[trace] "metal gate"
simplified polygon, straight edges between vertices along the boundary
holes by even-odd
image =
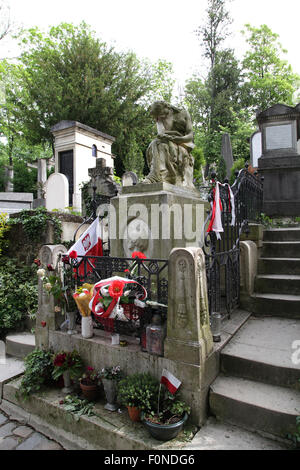
[[[226,314],[230,317],[231,311],[239,305],[240,287],[240,241],[241,233],[249,233],[248,223],[251,221],[256,221],[260,215],[262,210],[263,192],[263,186],[262,181],[257,174],[253,174],[248,171],[248,164],[244,169],[237,173],[235,181],[231,188],[234,196],[235,210],[235,224],[231,226],[232,218],[232,210],[227,186],[219,186],[222,211],[221,217],[223,229],[219,241],[214,231],[206,234],[203,248],[206,258],[206,267],[210,315],[214,311]],[[217,182],[216,179],[216,174],[212,173],[212,182],[213,188]],[[209,199],[211,203],[214,198],[214,191],[212,187]],[[228,183],[227,179],[224,183]]]

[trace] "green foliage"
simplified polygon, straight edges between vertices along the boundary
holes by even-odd
[[[119,382],[118,389],[118,401],[125,406],[133,406],[138,408],[146,412],[150,412],[153,408],[157,402],[158,390],[159,384],[158,380],[154,378],[148,373],[136,373],[127,377]]]
[[[191,410],[189,406],[185,402],[181,400],[178,390],[175,394],[171,394],[163,384],[161,387],[161,392],[159,398],[159,410],[157,400],[155,405],[145,417],[158,424],[171,424],[177,421],[183,417],[185,413],[189,414]]]
[[[7,232],[9,229],[8,221],[8,217],[6,213],[0,213],[0,255],[2,251],[2,247],[5,246],[5,242],[4,238],[5,232]]]
[[[78,421],[82,415],[92,416],[95,415],[94,410],[93,412],[94,404],[90,402],[87,400],[76,397],[78,396],[67,395],[61,403],[60,403],[66,411],[72,413],[72,414],[77,422]]]
[[[102,369],[100,373],[100,377],[109,380],[113,380],[118,382],[122,379],[124,374],[123,373],[120,368],[120,366],[113,366],[111,367],[106,367]]]
[[[155,64],[150,64],[137,58],[133,52],[118,52],[114,47],[99,39],[86,23],[82,23],[78,26],[64,23],[49,29],[47,33],[43,33],[36,27],[23,32],[20,38],[22,53],[18,60],[18,64],[14,66],[11,82],[7,83],[7,95],[10,105],[10,116],[18,122],[26,141],[34,145],[52,141],[51,127],[61,120],[77,120],[117,138],[112,148],[116,156],[116,168],[119,175],[124,168],[122,161],[130,152],[130,148],[136,142],[140,151],[144,151],[151,139],[152,121],[147,109],[154,92],[160,96],[169,96],[172,83],[170,64],[160,61]],[[3,67],[7,74],[11,67],[7,62]]]
[[[261,213],[259,218],[259,222],[267,228],[271,228],[275,226],[273,219],[266,215],[267,214]]]
[[[231,185],[233,184],[236,178],[235,172],[240,170],[244,168],[245,166],[245,162],[244,158],[239,158],[238,160],[234,161],[233,165],[231,169],[230,184]]]
[[[244,57],[242,65],[244,70],[245,82],[243,93],[243,103],[254,111],[258,109],[264,110],[273,105],[279,103],[284,103],[290,106],[294,104],[294,95],[300,85],[300,76],[293,73],[292,69],[287,61],[282,59],[282,55],[287,52],[278,41],[279,35],[272,32],[270,28],[266,25],[262,25],[257,28],[247,24],[246,29],[243,33],[246,37],[246,40],[250,47]]]
[[[18,394],[23,397],[26,398],[31,394],[36,392],[40,390],[42,386],[51,382],[52,376],[53,366],[52,357],[52,353],[48,351],[44,351],[37,348],[35,350],[26,356],[24,360],[25,368]]]
[[[39,207],[33,210],[22,210],[18,216],[10,219],[10,224],[14,224],[21,223],[27,237],[30,242],[34,242],[36,243],[40,242],[42,234],[44,233],[47,227],[47,222],[49,221],[53,224],[54,228],[54,243],[58,244],[61,240],[61,234],[62,232],[61,223],[58,217],[53,213],[48,212],[45,207]]]
[[[27,316],[34,317],[38,306],[37,281],[36,273],[34,269],[23,264],[17,264],[17,260],[0,257],[0,336],[3,336],[9,330],[21,328]]]

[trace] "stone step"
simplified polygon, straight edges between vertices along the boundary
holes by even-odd
[[[20,333],[15,333],[7,335],[5,340],[6,344],[6,354],[12,356],[22,359],[35,349],[35,335],[28,332],[22,332]]]
[[[242,327],[231,340],[222,350],[220,355],[221,369],[227,376],[229,375],[295,389],[300,391],[300,364],[297,364],[297,348],[293,347],[300,338],[300,321],[282,318],[260,318],[252,317]]]
[[[277,294],[271,293],[266,293],[262,294],[254,293],[251,297],[251,310],[253,314],[257,315],[268,316],[272,316],[296,319],[300,319],[300,295]]]
[[[220,374],[211,386],[209,397],[210,410],[215,417],[219,420],[240,426],[249,430],[259,431],[286,439],[288,433],[294,434],[296,430],[296,418],[300,413],[300,392],[298,391],[245,379],[234,377],[227,377]]]
[[[300,241],[300,229],[298,228],[277,228],[279,229],[274,229],[264,230],[263,235],[263,240],[266,241]]]
[[[274,241],[270,242],[265,242],[264,240],[263,244],[261,256],[264,258],[300,258],[300,241],[275,242]]]
[[[18,376],[24,372],[24,362],[21,360],[14,357],[10,357],[6,355],[5,356],[1,358],[0,365],[0,403],[2,399],[3,389],[3,385],[8,381]]]
[[[300,275],[300,258],[258,258],[258,274],[283,274]]]
[[[254,289],[256,293],[279,293],[285,294],[300,295],[300,275],[278,274],[263,274],[256,276],[254,285]]]
[[[211,416],[198,432],[193,439],[184,449],[192,451],[207,450],[211,451],[218,450],[286,450],[291,448],[291,443],[279,440],[270,439],[260,435],[256,432],[248,431],[238,426],[220,422]]]

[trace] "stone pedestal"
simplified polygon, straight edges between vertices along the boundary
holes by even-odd
[[[156,183],[152,184],[138,184],[134,186],[123,187],[122,194],[117,197],[111,199],[110,222],[110,237],[111,257],[131,257],[132,252],[141,250],[148,258],[167,259],[172,249],[176,247],[201,246],[203,235],[203,228],[205,213],[208,203],[202,200],[198,191],[187,190],[165,183]]]
[[[298,106],[294,108],[287,106],[278,104],[266,110],[258,115],[257,119],[262,136],[262,155],[258,162],[258,168],[260,176],[264,177],[263,212],[269,216],[297,216],[300,212],[300,156],[297,150],[297,141],[300,131],[300,114]]]
[[[204,253],[201,248],[189,248],[187,249],[173,249],[169,259],[169,295],[168,306],[167,337],[164,344],[165,358],[174,361],[177,365],[177,369],[188,370],[190,376],[189,380],[184,380],[184,392],[187,396],[192,394],[196,403],[193,410],[194,417],[198,423],[203,423],[206,418],[206,401],[211,380],[210,375],[216,370],[210,367],[207,361],[213,350],[213,340],[210,326]],[[185,376],[186,372],[180,373]]]
[[[38,280],[38,310],[36,318],[36,329],[35,327],[36,345],[37,348],[48,348],[49,340],[49,331],[54,331],[59,328],[64,319],[61,312],[55,312],[55,302],[54,297],[45,291],[41,277]],[[44,245],[39,252],[39,258],[41,262],[41,268],[45,269],[47,274],[47,265],[51,264],[57,274],[58,254],[67,252],[64,245]]]

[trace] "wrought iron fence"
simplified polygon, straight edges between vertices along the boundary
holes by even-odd
[[[227,186],[219,186],[222,209],[222,218],[223,233],[220,234],[220,239],[217,239],[215,232],[206,233],[203,247],[206,258],[206,265],[209,305],[210,313],[215,312],[227,313],[228,317],[233,309],[237,307],[239,303],[240,287],[240,237],[243,232],[248,233],[248,222],[258,220],[262,210],[263,192],[262,180],[255,174],[251,174],[248,170],[248,164],[246,167],[238,173],[235,181],[232,187],[235,205],[235,223],[231,226],[232,218],[232,210]],[[212,181],[214,185],[216,175],[212,173]],[[213,189],[208,200],[213,201]],[[228,179],[224,181],[228,184]]]
[[[106,319],[100,319],[92,314],[95,327],[109,331],[129,335],[141,336],[143,329],[150,321],[154,313],[159,313],[164,321],[167,315],[168,291],[168,260],[161,259],[117,258],[106,256],[101,257],[95,256],[78,256],[78,261],[71,261],[71,266],[65,266],[64,270],[72,269],[73,275],[70,287],[73,290],[85,283],[94,284],[102,280],[117,276],[137,281],[139,285],[131,286],[131,296],[135,296],[142,292],[141,285],[147,290],[147,299],[146,308],[142,309],[133,305],[129,316],[126,321]],[[134,261],[134,272],[129,273]],[[79,314],[77,320],[79,323],[81,319]]]

